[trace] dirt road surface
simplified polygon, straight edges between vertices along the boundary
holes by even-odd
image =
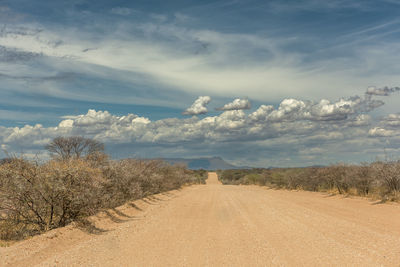
[[[196,185],[150,198],[136,201],[131,205],[126,205],[107,214],[101,213],[93,219],[98,227],[103,229],[94,235],[71,226],[46,233],[6,248],[0,248],[0,266],[276,266],[400,266],[400,204],[377,204],[361,198],[346,198],[318,193],[276,190],[255,186],[224,186],[219,183],[215,173],[210,173],[207,185]]]

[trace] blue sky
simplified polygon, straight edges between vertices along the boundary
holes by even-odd
[[[0,0],[0,157],[7,153],[23,153],[31,156],[42,152],[43,145],[55,136],[79,134],[104,141],[109,153],[114,157],[180,157],[221,156],[235,164],[263,166],[297,166],[334,163],[340,161],[356,162],[369,161],[387,155],[398,157],[400,140],[399,92],[400,54],[400,1],[392,0],[372,1],[316,0],[294,1],[94,1],[76,0],[68,1]]]

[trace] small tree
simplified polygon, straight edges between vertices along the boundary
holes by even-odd
[[[104,152],[104,144],[93,139],[81,137],[82,136],[72,136],[70,137],[56,137],[47,145],[45,147],[53,156],[63,160],[74,159],[78,159],[82,157],[86,157],[94,154],[100,152]]]

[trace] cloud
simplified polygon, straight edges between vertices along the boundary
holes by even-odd
[[[123,7],[116,7],[112,8],[110,12],[113,14],[124,16],[127,16],[133,13],[133,10],[129,8]]]
[[[306,103],[300,100],[292,99],[284,99],[280,104],[277,110],[273,110],[270,114],[269,113],[266,119],[269,121],[273,121],[277,122],[282,121],[289,121],[298,119],[302,119],[305,115],[304,112],[306,108]]]
[[[370,137],[390,137],[395,135],[395,132],[391,130],[383,129],[385,128],[376,127],[371,129],[370,129],[368,133]]]
[[[59,135],[80,135],[89,136],[108,143],[126,143],[171,144],[213,142],[231,142],[255,140],[268,140],[272,138],[277,138],[302,136],[309,141],[343,139],[346,135],[361,134],[372,136],[389,136],[395,132],[375,127],[368,132],[364,127],[370,124],[371,117],[366,114],[358,114],[358,109],[363,100],[358,98],[354,101],[342,99],[332,103],[326,100],[322,100],[317,103],[292,99],[284,99],[277,109],[267,105],[262,105],[254,112],[247,114],[242,110],[231,110],[225,111],[217,116],[207,116],[201,119],[197,117],[185,119],[171,118],[152,121],[150,119],[133,114],[128,114],[124,116],[116,116],[107,111],[98,111],[91,109],[85,114],[74,116],[61,116],[65,118],[55,127],[44,127],[40,125],[9,128],[3,128],[1,143],[10,144],[39,144]],[[207,96],[200,96],[184,114],[193,115],[203,114],[207,112],[206,106],[212,99]],[[391,115],[389,120],[393,121],[398,117]],[[354,128],[361,130],[357,132]]]
[[[234,100],[234,101],[224,105],[224,106],[220,108],[216,108],[216,110],[226,111],[229,110],[240,110],[251,109],[251,104],[249,100],[247,99],[238,99],[240,98]]]
[[[370,125],[370,124],[372,120],[371,116],[366,114],[358,114],[354,119],[350,120],[348,125],[351,126],[359,127],[360,126],[366,126]]]
[[[365,127],[375,123],[392,123],[392,127],[396,127],[397,114],[391,114],[377,122],[369,115],[358,111],[367,98],[357,98],[341,99],[335,102],[324,100],[316,102],[291,98],[283,100],[276,109],[269,105],[262,105],[252,113],[241,110],[227,110],[216,116],[181,118],[170,118],[153,121],[145,117],[129,114],[123,116],[111,114],[110,112],[90,109],[86,114],[62,116],[62,120],[54,127],[45,127],[40,124],[17,127],[8,127],[0,126],[0,143],[7,147],[9,152],[24,151],[31,154],[43,150],[44,145],[57,136],[80,135],[96,139],[105,143],[113,157],[147,157],[211,155],[215,154],[234,159],[241,158],[244,162],[256,157],[252,163],[264,161],[279,167],[294,161],[304,164],[321,164],[334,161],[338,155],[345,156],[358,150],[373,149],[378,150],[383,145],[380,137],[397,138],[396,130],[375,125],[370,129]],[[210,101],[210,97],[199,97],[190,108],[192,113],[202,111]],[[304,157],[305,148],[313,152],[311,157]],[[243,155],[243,151],[252,151],[252,155]],[[325,151],[322,155],[318,155],[319,151]],[[352,147],[352,152],[347,148]]]
[[[154,13],[149,15],[151,19],[155,20],[156,21],[161,22],[161,23],[166,21],[169,18],[165,15],[161,14],[156,14]]]
[[[208,110],[206,106],[211,100],[212,99],[208,96],[201,96],[197,98],[193,104],[182,113],[184,115],[197,115],[204,114],[208,112]]]
[[[399,92],[400,91],[400,87],[394,87],[390,88],[388,87],[379,88],[373,87],[369,87],[366,92],[366,94],[370,95],[381,96],[387,96],[395,92]]]
[[[330,65],[323,59],[310,59],[310,55],[300,51],[286,51],[283,47],[294,47],[293,39],[266,36],[248,33],[227,33],[209,29],[189,28],[183,23],[158,22],[148,18],[149,22],[136,22],[132,21],[114,25],[96,24],[96,30],[91,30],[85,27],[78,29],[66,26],[52,27],[36,23],[30,24],[13,24],[5,26],[0,36],[0,45],[9,51],[17,51],[20,55],[6,55],[7,61],[39,55],[50,73],[58,69],[75,71],[83,75],[96,76],[93,78],[105,78],[109,80],[113,78],[110,72],[117,73],[119,80],[135,86],[140,85],[157,88],[167,92],[177,90],[193,96],[201,93],[217,97],[224,97],[228,94],[245,95],[261,101],[276,101],[287,96],[300,97],[304,95],[312,95],[316,98],[323,96],[328,97],[338,97],[345,91],[362,86],[366,83],[382,79],[378,71],[366,76],[358,67],[348,71],[354,65],[367,57],[372,62],[368,65],[378,69],[383,60],[368,49],[359,48],[357,56],[351,63],[329,58]],[[114,13],[127,14],[134,11],[121,7],[114,7]],[[379,49],[396,54],[394,46]],[[388,75],[384,78],[395,82],[397,75]],[[33,65],[29,72],[38,71]],[[388,61],[398,62],[393,56]],[[391,72],[397,72],[394,66]],[[20,75],[25,76],[19,68]]]
[[[364,98],[357,96],[346,99],[342,98],[337,101],[332,103],[329,100],[323,99],[318,102],[310,101],[305,101],[294,99],[284,99],[276,110],[273,106],[263,105],[249,116],[252,120],[259,121],[279,122],[286,121],[306,120],[315,121],[342,121],[348,119],[349,117],[361,112],[368,112],[384,104],[383,101],[377,101],[367,97]],[[368,117],[358,117],[360,126],[362,124],[361,119],[365,120]]]
[[[271,105],[261,105],[257,110],[249,115],[249,118],[254,121],[260,121],[265,120],[270,113],[274,110],[274,107]]]
[[[389,115],[383,118],[382,123],[383,124],[386,126],[392,127],[396,127],[400,126],[400,114],[389,114]]]
[[[3,46],[0,46],[0,62],[7,63],[11,63],[29,61],[39,57],[43,55],[40,53],[32,52],[20,51],[16,49],[12,48],[7,48]]]
[[[169,153],[179,153],[172,149],[178,149],[185,154],[189,154],[193,151],[204,151],[201,153],[212,153],[218,147],[223,148],[227,155],[233,152],[235,146],[246,148],[251,147],[253,143],[260,142],[264,144],[258,148],[273,149],[284,151],[290,151],[289,147],[300,151],[302,147],[312,147],[327,146],[331,143],[335,143],[344,149],[339,141],[348,144],[362,144],[371,148],[382,144],[372,141],[381,137],[396,138],[398,132],[393,128],[399,125],[399,115],[391,114],[378,120],[371,117],[365,107],[370,107],[374,100],[370,95],[360,97],[342,98],[336,101],[331,101],[324,99],[319,101],[303,100],[292,98],[285,99],[275,108],[271,105],[262,105],[253,112],[249,112],[245,110],[227,110],[216,116],[181,118],[170,118],[154,120],[134,114],[129,114],[122,116],[113,114],[105,110],[98,110],[90,109],[86,114],[61,116],[62,120],[55,127],[46,127],[40,124],[17,127],[8,127],[0,126],[0,144],[5,144],[17,151],[22,148],[26,151],[43,150],[43,145],[53,138],[59,136],[80,135],[97,139],[105,143],[114,151],[123,151],[128,157],[132,152],[127,148],[134,146],[140,147],[141,153],[152,153],[157,156],[160,150]],[[200,96],[184,113],[188,115],[195,115],[207,113],[207,106],[212,98],[208,96]]]

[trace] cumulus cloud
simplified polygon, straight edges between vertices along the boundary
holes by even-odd
[[[356,117],[349,121],[349,126],[355,126],[357,127],[362,126],[366,126],[370,125],[372,119],[370,115],[364,114],[360,114],[356,116]]]
[[[390,137],[396,134],[395,133],[395,132],[391,130],[383,129],[385,128],[376,127],[371,129],[370,129],[368,133],[370,137]]]
[[[306,110],[306,103],[300,100],[292,99],[284,99],[280,104],[277,110],[273,110],[267,117],[267,120],[272,121],[278,122],[279,121],[289,121],[299,119],[303,119],[305,110]]]
[[[373,87],[369,87],[366,92],[366,94],[370,95],[383,96],[387,96],[395,92],[396,92],[400,91],[400,87],[390,87],[392,88],[387,87],[379,88]]]
[[[333,103],[329,100],[323,99],[318,102],[297,100],[298,99],[284,99],[276,110],[273,106],[263,105],[249,116],[252,120],[259,121],[281,122],[282,121],[308,120],[315,121],[336,121],[345,120],[359,112],[370,111],[382,105],[383,101],[378,103],[369,97],[362,98],[357,96],[347,99],[341,99]],[[361,116],[358,120],[362,120]]]
[[[316,102],[291,98],[285,99],[275,108],[270,105],[262,105],[252,113],[244,110],[227,110],[216,116],[206,116],[202,118],[195,116],[187,118],[170,118],[153,121],[147,118],[133,114],[118,116],[106,111],[89,109],[86,114],[70,116],[62,116],[62,120],[54,127],[46,127],[40,124],[17,127],[8,127],[0,126],[0,144],[13,149],[23,149],[32,153],[35,149],[39,150],[54,137],[63,136],[80,135],[96,139],[110,146],[121,148],[126,148],[129,156],[128,147],[141,147],[143,153],[157,147],[156,154],[160,151],[171,153],[171,149],[178,149],[186,153],[190,151],[212,151],[218,147],[224,148],[227,154],[232,153],[236,146],[250,148],[254,142],[259,144],[252,149],[267,148],[272,151],[277,150],[279,154],[284,150],[290,151],[289,147],[295,150],[302,151],[306,147],[311,149],[332,144],[346,144],[350,146],[356,145],[362,148],[367,145],[372,149],[380,145],[380,137],[391,138],[397,138],[398,134],[396,129],[400,124],[400,114],[391,114],[377,121],[364,111],[364,107],[369,105],[370,97],[354,97],[330,102],[324,99]],[[190,115],[204,114],[207,110],[206,106],[212,99],[207,96],[201,96],[185,112]]]
[[[389,115],[383,118],[382,122],[385,126],[389,126],[396,127],[400,126],[400,114],[389,114]]]
[[[265,120],[270,113],[274,110],[274,107],[271,105],[261,105],[257,110],[249,115],[249,118],[254,121],[260,121]]]
[[[226,111],[229,110],[242,110],[249,109],[251,108],[251,104],[249,100],[247,99],[240,99],[238,98],[231,102],[226,104],[222,107],[220,108],[216,108],[216,110]]]
[[[396,132],[389,128],[400,125],[400,114],[391,114],[381,120],[384,127],[376,127],[369,130],[364,127],[372,124],[372,118],[364,112],[364,106],[369,104],[370,98],[353,97],[332,102],[324,99],[317,102],[292,99],[284,99],[276,109],[270,105],[262,105],[253,112],[247,113],[243,110],[227,110],[217,116],[207,116],[201,119],[195,116],[187,119],[170,118],[154,121],[131,113],[124,116],[116,116],[107,111],[98,111],[90,109],[86,114],[74,116],[62,116],[63,120],[55,127],[45,127],[39,124],[20,127],[0,127],[0,143],[8,145],[29,146],[42,144],[59,135],[82,135],[92,137],[108,143],[136,143],[169,144],[213,142],[223,141],[230,142],[252,140],[267,140],[273,138],[289,137],[302,136],[310,142],[315,142],[324,138],[328,140],[339,139],[356,133],[366,137],[393,136]],[[200,96],[187,110],[183,114],[192,115],[204,114],[208,111],[206,105],[212,100],[209,96]]]
[[[183,112],[183,115],[195,115],[204,114],[208,112],[208,110],[206,106],[209,102],[210,104],[211,98],[208,96],[199,96],[192,105]]]

